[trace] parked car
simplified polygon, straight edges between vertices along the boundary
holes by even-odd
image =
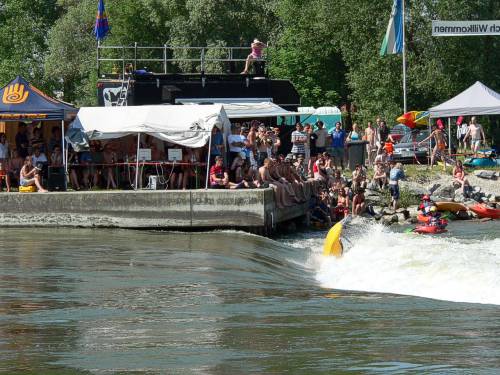
[[[417,144],[429,136],[429,130],[414,130],[404,135],[400,142],[394,145],[393,160],[404,163],[411,163],[416,161],[417,158],[419,162],[427,163],[429,154],[429,147],[434,147],[434,140],[429,140],[420,145]],[[456,146],[454,141],[452,139],[452,153],[456,153]],[[448,139],[447,134],[444,132],[446,139]]]
[[[427,141],[423,144],[419,146],[418,143],[426,138],[429,134],[428,130],[423,130],[421,131],[413,131],[404,135],[401,139],[399,143],[395,144],[394,147],[393,160],[397,162],[410,163],[415,162],[417,158],[419,160],[417,161],[426,163],[428,158],[430,141]]]
[[[396,143],[400,142],[403,137],[408,134],[412,132],[410,128],[406,126],[401,124],[396,124],[398,125],[393,126],[390,131],[390,134],[395,143]]]

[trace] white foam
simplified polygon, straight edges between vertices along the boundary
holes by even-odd
[[[372,224],[366,227],[365,234],[352,239],[352,246],[341,259],[321,256],[322,239],[316,239],[315,245],[311,246],[313,254],[307,265],[316,270],[316,278],[322,287],[348,290],[390,293],[418,296],[448,301],[493,304],[500,305],[500,239],[488,240],[466,240],[447,237],[413,235],[402,233],[395,233],[381,226]]]

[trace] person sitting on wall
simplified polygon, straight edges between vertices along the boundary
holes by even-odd
[[[240,73],[243,74],[248,74],[249,72],[250,65],[253,61],[262,59],[263,55],[263,51],[267,46],[264,42],[260,42],[256,37],[251,45],[252,52],[247,57],[244,70]]]
[[[222,156],[216,156],[215,160],[215,164],[210,169],[210,187],[214,189],[225,189],[230,187],[229,176],[223,165],[223,160]]]
[[[38,191],[43,193],[48,191],[44,189],[41,183],[41,177],[40,175],[41,169],[37,167],[32,165],[32,159],[30,156],[26,156],[23,167],[21,168],[20,175],[20,186],[26,187],[34,185],[37,187]]]

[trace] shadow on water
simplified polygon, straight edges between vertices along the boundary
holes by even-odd
[[[342,291],[320,288],[316,280],[316,270],[310,263],[311,253],[323,234],[317,233],[271,240],[238,232],[178,233],[91,230],[34,230],[8,229],[0,232],[0,373],[62,374],[155,373],[210,374],[276,374],[285,372],[314,374],[379,372],[452,373],[464,371],[486,373],[500,368],[499,307],[456,303],[387,294]]]

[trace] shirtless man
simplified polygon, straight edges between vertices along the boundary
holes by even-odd
[[[281,184],[287,193],[287,199],[291,198],[292,203],[294,201],[299,204],[299,201],[295,194],[294,188],[293,187],[291,183],[287,181],[287,180],[280,172],[280,164],[277,163],[273,161],[272,160],[269,166],[269,172],[271,176],[273,179]]]
[[[444,153],[446,149],[447,145],[444,133],[439,127],[434,127],[434,129],[430,135],[426,138],[418,143],[418,146],[432,138],[435,140],[435,145],[431,155],[430,165],[432,169],[438,151],[441,159],[444,164],[444,170],[446,170],[446,161],[444,157]]]
[[[365,130],[365,134],[366,140],[368,143],[366,144],[366,148],[368,160],[368,164],[369,166],[373,165],[374,155],[374,153],[376,149],[376,130],[374,129],[372,121],[368,121],[367,123],[367,127]]]
[[[485,135],[482,126],[476,122],[476,118],[475,116],[471,118],[471,122],[466,134],[464,138],[464,143],[470,136],[471,140],[471,148],[474,154],[474,157],[477,157],[477,152],[480,146],[481,146],[481,142],[485,142]]]
[[[282,184],[271,177],[270,168],[271,163],[271,159],[267,158],[264,161],[263,166],[259,168],[259,179],[261,185],[267,183],[271,187],[272,187],[275,193],[276,199],[276,204],[278,208],[282,208],[292,205],[292,203],[287,201],[285,195],[285,190]]]

